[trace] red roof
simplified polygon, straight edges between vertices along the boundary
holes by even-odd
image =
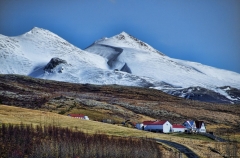
[[[172,128],[186,128],[182,125],[178,124],[174,124],[173,123]]]
[[[80,114],[68,114],[68,116],[75,117],[84,117],[86,115]]]
[[[143,124],[146,125],[162,125],[166,123],[168,121],[144,121]]]

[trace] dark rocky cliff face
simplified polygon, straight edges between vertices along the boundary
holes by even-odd
[[[131,70],[126,63],[125,63],[121,70],[119,71],[125,71],[123,72],[131,73]]]
[[[44,67],[44,71],[46,71],[51,72],[52,70],[53,69],[57,66],[61,64],[67,64],[67,62],[66,61],[59,58],[52,58],[48,64]]]

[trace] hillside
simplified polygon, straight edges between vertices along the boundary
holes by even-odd
[[[128,128],[117,125],[113,125],[94,121],[89,120],[89,121],[79,119],[75,119],[65,116],[48,112],[23,108],[12,106],[0,105],[0,127],[1,123],[5,123],[18,124],[22,123],[24,124],[33,125],[34,128],[36,125],[49,126],[53,125],[57,127],[66,128],[70,129],[74,131],[81,131],[88,134],[104,134],[112,136],[121,136],[121,138],[128,138],[132,137],[136,139],[140,137],[147,138],[155,138],[163,140],[169,140],[183,144],[192,150],[199,155],[205,157],[203,156],[207,153],[212,156],[219,156],[219,154],[212,152],[209,147],[214,147],[214,141],[201,137],[203,138],[196,140],[197,139],[185,138],[177,137],[173,135],[169,135],[154,133],[138,130],[132,128]],[[160,145],[161,150],[166,154],[164,157],[169,157],[173,156],[176,150],[164,145]]]
[[[217,104],[195,101],[187,100],[169,95],[158,90],[145,88],[133,87],[127,87],[116,85],[105,85],[105,86],[86,84],[78,84],[46,80],[17,75],[0,75],[0,103],[8,105],[14,105],[34,109],[39,109],[65,115],[69,113],[83,113],[89,116],[93,120],[101,121],[104,119],[111,119],[118,123],[128,120],[135,123],[151,119],[168,120],[174,123],[183,123],[186,119],[202,120],[206,122],[208,126],[213,125],[217,126],[224,125],[231,127],[234,131],[239,130],[240,110],[240,106],[238,105]]]
[[[54,125],[56,127],[66,128],[70,129],[74,131],[81,131],[88,134],[105,134],[115,136],[121,136],[121,138],[127,138],[131,137],[136,138],[141,137],[146,138],[153,138],[170,141],[176,142],[182,144],[186,146],[202,157],[206,157],[206,155],[213,157],[219,157],[220,155],[213,150],[214,148],[222,153],[226,153],[225,148],[219,149],[220,146],[224,147],[224,144],[215,142],[205,137],[190,135],[182,136],[178,134],[162,134],[143,131],[125,127],[117,125],[113,125],[89,120],[89,121],[78,119],[71,118],[67,116],[52,113],[40,110],[35,110],[23,108],[12,106],[8,106],[0,104],[0,128],[2,123],[9,124],[21,124],[21,123],[29,125],[33,125],[33,127],[40,126],[50,126]],[[164,157],[169,157],[173,156],[176,150],[164,145],[159,146],[165,155]]]

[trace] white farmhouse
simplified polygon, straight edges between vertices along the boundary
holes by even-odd
[[[190,121],[185,121],[183,124],[185,127],[187,131],[188,132],[192,133],[192,132],[196,133],[194,132],[199,133],[204,133],[206,132],[206,128],[204,122],[202,121],[198,121],[188,120]]]
[[[178,124],[173,124],[172,127],[171,131],[174,132],[182,132],[180,133],[185,132],[186,128],[182,125]]]
[[[201,133],[206,133],[206,129],[205,125],[203,121],[195,121],[196,127],[196,132]]]
[[[196,126],[195,121],[191,120],[188,120],[184,122],[183,125],[186,129],[186,131],[192,133],[192,132],[196,132]]]
[[[172,126],[170,122],[166,121],[161,121],[155,120],[157,121],[145,121],[144,120],[142,129],[147,131],[151,131],[158,132],[167,133],[171,132],[171,128]]]

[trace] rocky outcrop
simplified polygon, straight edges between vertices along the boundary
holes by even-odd
[[[240,95],[240,90],[227,86],[225,87],[221,87],[219,88],[219,92],[204,88],[200,87],[192,87],[186,88],[180,89],[182,88],[177,89],[173,90],[175,89],[167,90],[168,89],[162,90],[165,92],[172,95],[176,96],[181,97],[192,100],[197,100],[206,102],[221,103],[232,103],[239,104],[240,102],[239,93]]]
[[[61,64],[67,64],[67,62],[66,61],[59,58],[52,58],[48,64],[44,67],[44,71],[51,72],[52,72],[52,70],[56,67]]]
[[[125,71],[123,72],[131,73],[131,70],[126,63],[125,63],[121,70],[119,71]]]

